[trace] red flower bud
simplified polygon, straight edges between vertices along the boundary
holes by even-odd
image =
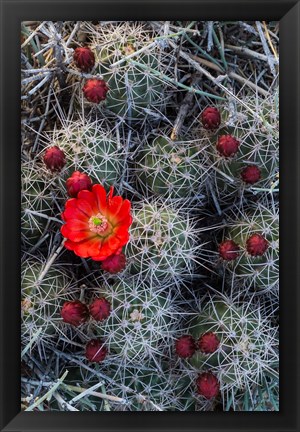
[[[52,146],[45,151],[43,158],[44,162],[48,169],[50,169],[52,172],[59,171],[65,166],[66,161],[64,152],[57,146]]]
[[[109,89],[106,82],[104,80],[100,79],[90,79],[88,80],[87,80],[85,85],[83,88],[83,92],[86,98],[89,102],[92,102],[97,104],[106,99],[106,95]]]
[[[220,385],[218,380],[216,376],[210,372],[205,372],[201,374],[197,378],[196,382],[197,388],[198,393],[203,396],[207,399],[211,399],[217,396],[219,392],[220,388]]]
[[[215,352],[219,346],[220,342],[218,338],[215,333],[211,332],[207,332],[207,333],[202,334],[198,341],[198,345],[201,352],[208,354]]]
[[[257,166],[253,165],[249,165],[242,170],[241,175],[242,179],[245,183],[252,184],[253,184],[259,181],[261,177],[261,172],[259,168]]]
[[[97,299],[93,301],[89,308],[91,316],[97,321],[101,321],[107,319],[111,312],[111,306],[110,302],[103,297]]]
[[[175,343],[175,349],[178,356],[182,358],[188,358],[192,357],[196,350],[196,344],[192,336],[188,335],[184,335],[177,339]]]
[[[104,360],[108,352],[107,348],[106,348],[101,340],[97,339],[93,339],[88,342],[86,346],[85,356],[90,362],[94,362],[98,363]]]
[[[227,261],[234,260],[239,256],[239,247],[234,241],[230,240],[226,240],[220,244],[219,247],[219,253],[222,258]]]
[[[92,182],[90,178],[87,174],[79,172],[80,171],[75,171],[66,181],[66,186],[68,195],[71,197],[75,198],[81,190],[91,190],[92,186]]]
[[[89,47],[79,47],[75,49],[73,58],[75,62],[77,67],[81,70],[85,72],[87,72],[92,69],[95,63],[95,58],[94,54]]]
[[[221,118],[220,113],[218,109],[214,107],[208,107],[202,112],[201,117],[202,124],[205,129],[211,130],[215,129],[219,127],[221,122]]]
[[[86,305],[82,303],[78,300],[75,301],[65,302],[62,307],[61,314],[63,321],[67,323],[77,327],[88,319],[89,315],[88,309]]]
[[[248,239],[246,243],[246,248],[248,253],[253,256],[261,256],[265,253],[269,246],[269,244],[267,240],[260,234],[252,234]]]
[[[217,147],[216,145],[217,150],[221,156],[228,157],[232,156],[237,152],[239,148],[240,142],[230,135],[222,135],[218,137]]]
[[[112,274],[114,274],[118,273],[124,269],[126,265],[126,258],[124,254],[122,253],[117,253],[111,255],[101,262],[101,266],[102,270],[104,270]]]

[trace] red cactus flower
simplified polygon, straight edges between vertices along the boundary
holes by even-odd
[[[246,183],[251,184],[253,184],[259,181],[261,177],[261,171],[257,166],[253,165],[249,165],[242,170],[241,173],[242,180]]]
[[[265,253],[269,246],[269,242],[260,234],[254,234],[250,236],[246,242],[246,248],[248,253],[253,256],[261,256]]]
[[[87,306],[78,300],[74,300],[76,301],[65,302],[61,310],[61,315],[63,319],[63,321],[67,323],[77,327],[78,326],[87,320],[89,316],[89,312]]]
[[[219,247],[219,253],[222,258],[227,261],[234,260],[239,256],[239,251],[240,249],[238,245],[234,241],[230,240],[226,240],[220,244]]]
[[[205,372],[201,374],[197,378],[196,382],[197,388],[198,393],[203,396],[207,399],[211,399],[216,397],[218,394],[220,389],[220,385],[218,380],[216,376],[210,372]]]
[[[65,155],[63,151],[57,146],[52,146],[45,151],[43,158],[44,162],[48,169],[50,169],[52,172],[59,171],[65,166],[66,162]]]
[[[97,299],[93,301],[89,308],[91,316],[97,321],[101,321],[104,320],[109,317],[109,316],[111,312],[111,304],[106,298],[102,297]]]
[[[95,58],[94,54],[89,47],[79,47],[75,49],[73,57],[77,67],[81,70],[85,72],[87,72],[92,69],[95,63]]]
[[[219,127],[221,122],[221,118],[220,113],[218,109],[214,107],[208,107],[202,112],[201,117],[202,124],[205,129],[211,130],[215,129]]]
[[[83,88],[83,92],[86,98],[89,102],[92,102],[97,104],[106,99],[106,95],[109,89],[106,82],[104,80],[100,79],[90,79],[88,80],[87,80],[85,85]]]
[[[217,150],[221,156],[228,157],[232,156],[237,153],[237,152],[239,148],[240,142],[232,136],[230,135],[222,135],[218,137],[217,147],[216,145]]]
[[[205,353],[206,354],[214,353],[217,349],[219,347],[220,341],[214,332],[208,332],[203,334],[202,334],[198,341],[198,346],[201,352]]]
[[[75,171],[66,181],[66,186],[68,195],[73,198],[77,197],[78,193],[82,190],[91,190],[92,186],[92,182],[90,178],[87,174],[79,172],[80,171]]]
[[[175,343],[175,349],[178,356],[182,358],[188,358],[192,357],[196,350],[196,344],[192,336],[188,335],[184,335],[177,339]]]
[[[94,260],[101,261],[114,254],[128,242],[129,238],[129,228],[132,222],[132,218],[130,214],[130,201],[122,198],[121,196],[113,196],[113,186],[107,198],[103,185],[97,184],[93,186],[91,191],[83,190],[79,192],[77,198],[69,199],[66,203],[62,217],[65,223],[61,228],[62,235],[66,238],[65,247],[70,250],[73,250],[75,254],[81,257],[86,258],[90,257]]]
[[[104,270],[112,274],[114,274],[118,273],[124,269],[126,265],[126,259],[125,255],[121,252],[121,247],[120,250],[108,257],[103,261],[102,260],[101,266],[102,270]]]
[[[104,344],[101,340],[97,339],[93,339],[88,342],[86,346],[86,349],[85,354],[88,361],[98,363],[103,361],[108,353],[108,349],[104,346]]]

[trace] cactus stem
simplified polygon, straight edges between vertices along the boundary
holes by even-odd
[[[60,245],[52,254],[47,261],[44,267],[37,280],[37,284],[41,282],[44,278],[51,266],[54,262],[62,250],[63,250],[66,239],[63,239],[63,240]]]
[[[35,408],[37,407],[45,400],[49,397],[51,397],[53,394],[57,389],[63,382],[67,376],[69,372],[67,369],[64,374],[62,376],[53,386],[53,387],[40,398],[25,410],[26,411],[31,411]]]
[[[25,209],[25,213],[40,217],[46,219],[50,221],[52,221],[56,222],[60,224],[63,224],[64,222],[54,217],[49,216],[43,213],[35,211],[29,209]]]

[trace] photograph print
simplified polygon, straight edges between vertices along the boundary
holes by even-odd
[[[26,411],[91,411],[279,411],[279,21],[22,21],[21,30],[21,410]]]

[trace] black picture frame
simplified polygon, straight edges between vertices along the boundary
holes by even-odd
[[[300,239],[299,232],[299,213],[300,121],[300,2],[293,0],[202,0],[188,1],[168,0],[128,1],[112,0],[108,1],[36,0],[1,0],[1,108],[1,172],[1,245],[0,249],[1,259],[1,333],[0,337],[1,431],[133,431],[249,431],[295,432],[300,430],[299,415],[296,408],[300,406],[300,382],[299,363],[300,335],[299,328],[300,292],[298,263]],[[229,18],[233,20],[280,20],[280,173],[281,187],[280,210],[280,235],[281,239],[280,266],[280,412],[164,412],[160,413],[146,412],[81,413],[57,412],[50,413],[20,412],[20,321],[19,314],[20,296],[19,292],[20,280],[20,133],[20,54],[20,22],[24,20],[93,20],[96,16],[102,19],[124,20],[179,19],[223,20]]]

